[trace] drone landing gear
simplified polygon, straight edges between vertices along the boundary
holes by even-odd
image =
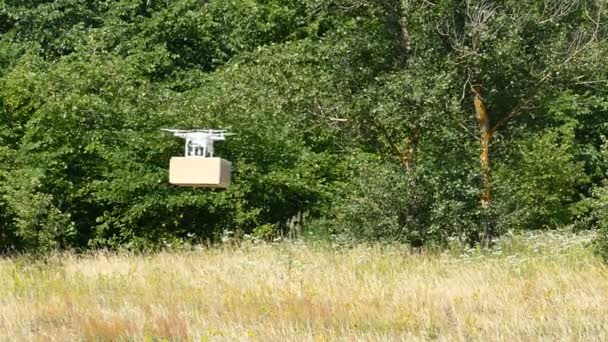
[[[212,144],[206,145],[201,146],[193,143],[187,139],[185,145],[185,156],[192,157],[199,157],[212,158],[214,155],[214,149]]]

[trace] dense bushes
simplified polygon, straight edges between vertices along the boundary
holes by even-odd
[[[608,135],[608,106],[605,83],[606,43],[603,33],[595,31],[588,13],[603,21],[605,16],[592,0],[585,9],[575,8],[566,16],[554,15],[536,3],[507,2],[494,9],[489,2],[443,0],[415,7],[404,1],[228,1],[212,0],[83,2],[73,0],[28,2],[8,1],[0,3],[0,240],[1,250],[109,247],[149,248],[175,241],[216,239],[226,230],[261,234],[266,238],[285,230],[288,220],[305,212],[317,235],[372,241],[382,240],[441,245],[454,236],[473,244],[508,230],[554,228],[585,218],[604,227],[604,183],[608,163],[600,151],[601,137]],[[234,162],[234,184],[226,191],[176,188],[167,184],[168,158],[181,154],[181,143],[159,130],[165,127],[223,127],[238,133],[217,147],[220,155]],[[486,106],[491,134],[482,134],[482,120],[474,118],[478,102]],[[480,143],[487,138],[491,167],[479,162]],[[579,47],[570,44],[575,31],[589,40]],[[464,15],[471,9],[488,16],[484,22],[470,22],[480,16]],[[497,27],[510,34],[497,34]]]
[[[509,169],[502,169],[497,172],[498,195],[497,206],[500,210],[499,225],[507,229],[532,229],[555,228],[569,224],[575,219],[576,204],[582,199],[579,192],[590,180],[584,171],[584,162],[577,160],[574,155],[574,133],[571,127],[565,126],[545,130],[534,136],[524,139],[517,143],[517,149],[509,158],[510,165],[504,165]]]
[[[604,259],[608,261],[608,181],[604,180],[604,182],[599,185],[592,191],[593,197],[588,202],[591,211],[590,220],[587,221],[595,225],[598,229],[598,237],[595,243],[595,249]],[[608,144],[604,137],[604,143],[601,155],[605,161],[608,161]],[[608,173],[606,173],[604,177],[608,178]]]
[[[474,185],[461,183],[462,179],[446,165],[433,165],[442,172],[425,172],[424,167],[420,168],[418,173],[406,173],[399,165],[389,162],[374,154],[356,153],[346,159],[344,164],[348,169],[349,181],[337,198],[333,199],[334,204],[323,223],[334,235],[348,238],[352,241],[398,241],[410,243],[415,246],[428,245],[443,245],[449,237],[458,237],[466,241],[476,241],[479,221],[475,209],[477,205],[477,193],[474,189]]]

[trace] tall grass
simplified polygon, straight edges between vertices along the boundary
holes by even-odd
[[[70,254],[53,256],[44,262],[31,263],[26,257],[0,260],[0,340],[203,340],[315,341],[334,340],[421,340],[435,339],[445,341],[484,340],[566,340],[597,341],[608,340],[608,269],[583,246],[587,237],[545,234],[509,237],[492,251],[483,253],[475,249],[454,248],[448,252],[411,254],[402,246],[364,246],[339,250],[295,244],[264,245],[140,255],[101,253],[85,256]]]

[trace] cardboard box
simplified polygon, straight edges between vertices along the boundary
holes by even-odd
[[[231,175],[231,162],[218,158],[185,157],[173,157],[170,161],[169,180],[171,184],[181,186],[198,187],[221,188],[226,188],[230,185]]]

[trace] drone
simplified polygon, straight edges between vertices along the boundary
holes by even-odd
[[[214,141],[224,141],[227,136],[234,135],[226,130],[206,129],[185,130],[175,129],[161,129],[164,131],[172,133],[175,136],[185,139],[185,157],[190,158],[194,157],[205,158],[212,158],[214,155]]]

